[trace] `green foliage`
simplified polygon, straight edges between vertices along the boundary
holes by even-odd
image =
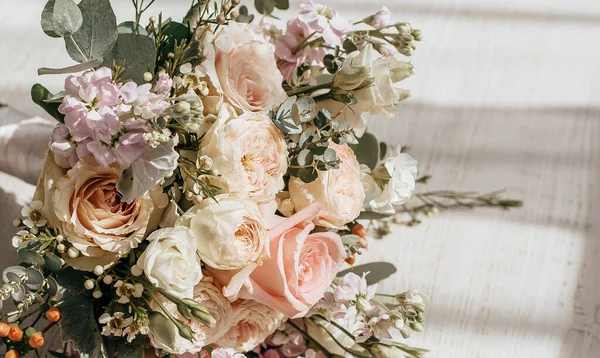
[[[121,75],[121,79],[130,79],[139,84],[144,84],[143,75],[147,71],[154,72],[156,56],[156,49],[154,41],[148,36],[129,33],[118,34],[118,39],[115,45],[109,53],[104,57],[103,66],[111,67],[113,63],[124,63],[124,71]]]
[[[73,60],[82,63],[95,59],[104,58],[113,47],[117,40],[118,34],[116,17],[111,7],[109,0],[82,0],[78,6],[83,17],[83,23],[79,30],[68,37],[65,37],[66,50]]]
[[[94,59],[89,61],[71,66],[66,67],[62,68],[47,68],[43,67],[38,69],[38,75],[55,74],[67,74],[80,72],[88,70],[98,66],[102,64],[102,59]]]
[[[161,58],[167,58],[168,53],[175,51],[176,44],[181,44],[184,40],[186,41],[189,39],[190,31],[188,27],[181,23],[173,21],[168,21],[164,26],[164,32],[165,38],[164,43],[161,47]]]
[[[251,23],[254,19],[254,15],[250,14],[249,13],[248,8],[244,5],[239,8],[239,15],[236,19],[235,21],[242,23]]]
[[[358,144],[350,144],[350,146],[353,150],[356,156],[359,163],[367,165],[373,171],[377,166],[380,156],[380,148],[379,143],[376,137],[372,133],[365,132],[361,138],[358,138]]]
[[[117,28],[119,34],[130,34],[147,35],[147,31],[146,30],[143,26],[138,23],[134,21],[126,21],[121,23],[120,23]]]
[[[82,14],[80,10],[73,0],[49,0],[45,6],[42,13],[41,20],[42,29],[48,36],[57,38],[70,36],[74,33],[79,30],[82,25],[83,19]]]
[[[269,15],[273,12],[275,8],[282,10],[286,10],[289,9],[289,0],[255,0],[254,3],[256,9],[260,14],[265,15]]]
[[[374,262],[370,263],[361,265],[342,271],[338,273],[337,277],[342,277],[348,273],[352,272],[360,276],[365,272],[369,272],[366,278],[368,285],[371,285],[379,282],[389,277],[397,271],[396,267],[392,263],[384,262]]]
[[[169,320],[166,316],[161,313],[157,312],[152,312],[149,316],[149,327],[155,336],[159,341],[164,343],[170,348],[174,350],[175,347],[173,347],[177,336],[177,328],[173,322]],[[172,344],[169,347],[169,342]]]
[[[172,172],[177,168],[179,155],[174,149],[175,143],[171,140],[160,144],[157,148],[152,149],[132,164],[129,168],[125,170],[117,185],[117,189],[122,195],[124,201],[129,202],[138,197],[142,196],[168,174]]]
[[[125,357],[130,358],[144,358],[144,337],[139,336],[130,343],[128,343],[126,339],[121,337],[111,337],[107,339],[107,349],[111,356]]]
[[[392,216],[391,214],[384,214],[371,211],[362,211],[357,219],[358,220],[380,220],[388,218]]]
[[[58,323],[61,330],[61,339],[63,342],[72,341],[75,349],[79,352],[82,358],[108,358],[94,313],[93,300],[91,295],[91,291],[86,290],[84,286],[85,279],[85,272],[80,271],[70,268],[66,268],[57,274],[57,281],[63,294],[63,300],[60,307],[61,313],[61,319]]]
[[[31,93],[31,97],[34,103],[35,103],[42,108],[51,116],[61,123],[64,123],[64,115],[58,111],[60,103],[52,102],[47,102],[54,97],[43,85],[37,83],[32,86]]]

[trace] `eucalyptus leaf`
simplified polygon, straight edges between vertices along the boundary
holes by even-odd
[[[298,164],[301,166],[311,165],[313,162],[314,157],[312,152],[308,149],[303,149],[298,155]]]
[[[58,291],[58,284],[54,278],[55,277],[49,276],[47,279],[47,284],[48,286],[46,292],[47,294],[50,298],[55,297]]]
[[[387,218],[392,216],[394,214],[384,214],[371,211],[362,211],[359,215],[357,219],[358,220],[379,220]]]
[[[300,136],[298,143],[301,147],[305,145],[305,144],[313,139],[316,134],[316,128],[314,127],[310,127],[305,130],[304,130]]]
[[[289,0],[275,0],[275,6],[276,8],[281,10],[285,10],[289,9]]]
[[[25,296],[26,291],[24,287],[25,286],[19,285],[16,290],[13,291],[11,295],[14,301],[22,301]]]
[[[273,11],[275,7],[276,0],[255,0],[254,5],[255,3],[255,7],[260,14],[265,15],[270,15]]]
[[[142,196],[158,183],[166,176],[177,168],[179,154],[174,150],[175,144],[172,140],[161,144],[156,148],[152,149],[136,161],[127,169],[124,172],[117,184],[117,189],[122,195],[124,201],[129,202],[138,197]]]
[[[20,317],[21,315],[20,311],[17,310],[12,312],[7,316],[7,322],[9,323],[13,323],[17,321]]]
[[[315,181],[318,177],[318,172],[316,168],[312,167],[307,167],[305,168],[300,168],[298,172],[298,177],[305,183],[309,183]]]
[[[324,152],[322,157],[325,162],[332,162],[336,160],[337,158],[337,153],[334,149],[330,148],[327,148]]]
[[[313,154],[318,156],[322,156],[328,148],[327,146],[312,146],[309,148]]]
[[[78,5],[83,17],[83,23],[79,30],[71,35],[65,38],[66,50],[73,60],[82,63],[95,59],[104,58],[113,47],[117,40],[118,34],[116,17],[112,8],[109,0],[82,0]]]
[[[396,267],[392,263],[384,262],[375,262],[361,265],[339,272],[337,276],[342,277],[348,273],[352,272],[360,276],[367,271],[369,273],[366,277],[368,285],[372,285],[381,281],[387,278],[393,274],[397,271]]]
[[[17,251],[36,251],[43,245],[42,241],[34,240],[29,240],[22,242],[17,249]]]
[[[73,0],[49,0],[46,4],[42,12],[41,19],[41,25],[43,30],[48,36],[57,38],[71,35],[81,28],[83,20],[82,14],[80,10]]]
[[[25,275],[26,273],[26,268],[21,266],[9,266],[3,270],[2,278],[5,283],[16,282],[20,282],[20,276]]]
[[[254,15],[249,15],[248,8],[244,5],[242,5],[239,9],[239,15],[236,19],[235,21],[241,23],[250,23],[254,20]]]
[[[376,168],[379,161],[379,144],[375,136],[371,133],[365,132],[361,138],[358,138],[358,144],[350,144],[350,146],[353,150],[356,156],[359,163],[367,165],[372,171]]]
[[[341,236],[342,243],[345,245],[349,245],[354,244],[360,241],[361,238],[359,236],[351,234],[347,235]]]
[[[45,262],[44,258],[36,252],[23,250],[18,252],[21,262],[33,265],[44,266]]]
[[[29,289],[35,291],[36,291],[42,287],[44,283],[44,277],[43,273],[36,269],[32,267],[26,268],[27,280],[24,285]]]
[[[183,40],[187,40],[190,33],[190,30],[184,24],[173,21],[169,21],[165,26],[166,30],[165,31],[167,41],[161,48],[161,54],[162,58],[167,58],[168,52],[174,52],[175,46],[177,44],[181,44]]]
[[[38,75],[59,74],[67,74],[80,72],[88,70],[98,66],[102,64],[102,59],[96,59],[79,64],[62,68],[49,68],[43,67],[38,69]],[[51,103],[50,101],[44,101],[47,103]]]
[[[357,46],[354,43],[351,39],[346,39],[343,43],[343,45],[342,45],[344,49],[348,54],[358,50]]]
[[[74,344],[74,349],[79,352],[81,358],[108,358],[94,313],[94,302],[91,296],[91,291],[86,290],[84,286],[86,273],[69,267],[58,272],[57,279],[63,299],[60,307],[61,315],[61,319],[58,324],[61,330],[61,340],[64,342],[70,341]]]
[[[135,34],[124,34],[122,33],[118,35],[118,39],[115,45],[112,49],[104,58],[103,66],[111,67],[114,61],[119,64],[124,60],[125,71],[121,76],[125,79],[130,79],[139,84],[144,84],[143,74],[148,71],[153,72],[156,58],[156,48],[154,40],[147,36]]]
[[[115,357],[138,358],[144,358],[144,338],[140,335],[130,343],[123,337],[116,337],[114,336],[107,340],[107,350],[111,356]]]
[[[31,91],[31,95],[32,101],[42,108],[51,116],[61,123],[64,123],[64,115],[57,110],[60,105],[60,103],[50,102],[45,102],[53,97],[52,93],[46,89],[43,85],[37,83],[32,86]]]
[[[303,96],[297,99],[295,104],[299,118],[300,122],[307,122],[311,121],[316,118],[319,112],[318,108],[313,98],[308,96]]]
[[[131,34],[148,35],[146,30],[143,26],[138,23],[134,21],[127,21],[120,23],[117,27],[117,29],[119,34]]]
[[[50,252],[45,255],[45,268],[49,270],[49,271],[56,272],[60,271],[60,270],[62,266],[61,259],[55,254],[51,252]]]

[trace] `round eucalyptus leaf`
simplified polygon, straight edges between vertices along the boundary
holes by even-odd
[[[30,251],[19,251],[18,253],[21,260],[21,262],[33,265],[44,266],[45,262],[44,258],[40,255],[34,252]]]
[[[312,164],[314,158],[312,152],[308,149],[303,149],[298,155],[298,163],[300,166],[304,166]]]
[[[33,240],[27,240],[20,244],[18,248],[17,247],[17,251],[36,251],[40,246],[41,248],[42,243],[41,241]]]
[[[37,291],[37,290],[41,288],[45,281],[44,276],[39,270],[32,267],[26,268],[27,280],[24,285],[31,290]]]
[[[49,297],[53,297],[57,294],[58,290],[58,285],[55,279],[51,276],[49,276],[46,281],[47,281],[47,285],[48,285],[46,293],[47,293]]]
[[[307,122],[311,121],[316,118],[319,112],[318,108],[313,98],[308,96],[304,96],[299,98],[296,102],[297,109],[300,122]]]
[[[327,162],[331,162],[336,160],[337,158],[337,154],[335,150],[331,148],[327,148],[324,152],[323,156],[323,160]]]
[[[19,285],[17,289],[12,293],[12,298],[16,301],[22,301],[24,297],[26,292],[24,287],[21,285]]]
[[[147,31],[146,30],[143,26],[138,23],[134,21],[127,21],[120,23],[117,28],[119,33],[124,34],[134,34],[147,35]]]
[[[268,15],[272,13],[275,7],[275,0],[255,0],[255,6],[258,12],[263,15]]]
[[[49,0],[46,4],[42,12],[41,23],[43,31],[49,36],[57,38],[62,37],[69,36],[79,30],[83,22],[82,14],[80,10],[73,0]]]
[[[19,311],[15,311],[8,315],[7,319],[8,323],[13,323],[17,321],[20,318],[21,314]]]
[[[347,235],[345,235],[341,237],[343,244],[348,245],[354,244],[360,241],[361,238],[359,236],[351,234]]]
[[[318,171],[313,167],[309,167],[305,168],[300,168],[298,174],[299,177],[303,182],[308,183],[312,182],[318,178]]]
[[[50,252],[45,255],[45,268],[53,272],[57,272],[61,269],[62,265],[61,259],[56,255]]]
[[[27,269],[21,266],[11,266],[6,268],[5,268],[2,275],[3,280],[5,283],[16,282],[20,282],[20,276],[25,275]]]

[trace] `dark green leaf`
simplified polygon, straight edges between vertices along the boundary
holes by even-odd
[[[60,271],[62,264],[60,259],[58,256],[51,252],[50,252],[45,255],[45,268],[49,270],[49,271],[56,272]]]
[[[285,10],[289,9],[289,0],[275,0],[275,6],[276,8],[281,10]]]
[[[130,79],[139,84],[144,84],[143,75],[147,71],[154,72],[156,49],[154,41],[149,37],[144,35],[128,34],[119,34],[118,39],[115,45],[112,49],[104,58],[103,66],[110,67],[114,62],[119,63],[125,59],[125,70],[122,76],[125,79]]]
[[[85,272],[76,270],[71,268],[66,268],[57,274],[57,281],[64,297],[60,307],[61,313],[61,319],[58,324],[61,330],[61,339],[63,342],[68,341],[72,341],[75,349],[79,352],[82,358],[108,358],[94,313],[93,300],[91,296],[91,291],[86,290],[84,286],[85,279]]]
[[[239,15],[236,19],[237,22],[242,23],[250,23],[253,21],[254,17],[254,15],[249,15],[248,10],[248,8],[244,5],[239,8]]]
[[[298,177],[305,183],[309,183],[312,182],[318,178],[318,172],[316,168],[312,167],[307,167],[305,168],[300,168],[298,173]]]
[[[109,355],[115,357],[140,358],[144,358],[144,341],[143,337],[139,336],[130,343],[128,343],[126,339],[121,337],[112,337],[107,340],[107,351],[111,354]]]
[[[24,285],[31,290],[36,291],[41,288],[44,283],[44,275],[39,270],[32,267],[26,268],[27,280]]]
[[[147,31],[146,30],[143,26],[139,24],[134,21],[127,21],[120,23],[117,28],[119,33],[122,34],[132,34],[147,35]]]
[[[342,271],[336,276],[342,277],[348,273],[352,272],[360,276],[366,272],[370,272],[366,277],[367,283],[370,285],[377,283],[384,279],[389,277],[397,271],[395,267],[392,263],[384,262],[375,262],[366,264],[353,267],[353,268]]]
[[[275,7],[275,1],[277,0],[255,0],[254,4],[258,12],[263,15],[268,15],[272,13]]]
[[[362,211],[357,219],[358,220],[379,220],[387,218],[393,215],[391,214],[384,214],[371,211]]]
[[[10,266],[6,268],[5,268],[2,275],[4,283],[16,282],[20,282],[20,276],[25,275],[26,271],[26,268],[21,266]]]
[[[117,39],[118,35],[116,17],[113,11],[109,0],[82,0],[78,5],[83,17],[83,23],[80,29],[71,36],[65,38],[66,47],[67,51],[73,60],[82,63],[95,59],[104,58],[113,47]]]
[[[47,282],[48,286],[46,291],[47,295],[51,298],[55,296],[57,293],[58,289],[58,285],[54,277],[50,276],[47,278]]]
[[[45,6],[42,13],[41,20],[42,29],[48,36],[57,38],[60,37],[69,36],[79,30],[82,25],[83,18],[80,10],[73,0],[49,0]]]
[[[42,241],[34,240],[28,240],[23,242],[22,242],[17,249],[17,251],[36,251],[41,247],[43,243]]]
[[[35,103],[42,108],[51,116],[61,123],[64,123],[64,115],[57,110],[61,103],[51,102],[44,102],[54,96],[42,85],[37,83],[32,86],[31,91],[31,97],[34,103]]]
[[[309,149],[313,154],[318,156],[322,156],[328,148],[327,146],[311,146]]]
[[[350,144],[350,147],[353,149],[359,163],[367,165],[371,170],[375,169],[378,163],[379,159],[379,144],[375,136],[371,133],[365,132],[361,138],[358,138],[358,144]]]
[[[166,44],[161,47],[161,57],[166,58],[169,52],[174,52],[176,42],[178,44],[182,43],[183,40],[187,40],[190,33],[188,27],[178,22],[171,21],[166,24],[166,30],[167,40]]]
[[[166,344],[170,342],[175,343],[177,335],[177,327],[165,316],[161,313],[157,312],[152,312],[149,316],[149,327],[152,332],[154,336],[156,336],[157,340]],[[176,349],[173,346],[168,347],[174,350]]]
[[[316,127],[321,128],[325,126],[331,119],[331,115],[330,112],[324,109],[325,110],[322,110],[318,113],[317,118],[314,119],[314,123]]]
[[[37,265],[42,266],[46,263],[45,262],[44,258],[40,255],[34,252],[25,250],[23,251],[19,251],[18,254],[20,258],[21,262],[26,263],[32,265]]]
[[[352,40],[348,39],[346,39],[343,43],[343,47],[346,52],[347,53],[351,53],[358,50],[358,49]]]
[[[313,156],[312,152],[308,149],[303,149],[298,155],[298,164],[301,166],[311,165],[313,161]]]
[[[387,147],[388,147],[386,143],[382,142],[380,142],[379,145],[379,149],[380,155],[379,153],[380,160],[383,160],[385,158],[387,151]]]

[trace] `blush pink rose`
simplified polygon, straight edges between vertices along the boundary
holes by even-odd
[[[270,229],[271,239],[270,243],[271,257],[263,259],[263,264],[255,268],[251,273],[235,272],[220,270],[210,270],[214,277],[225,286],[224,293],[234,299],[238,296],[245,299],[251,299],[269,306],[289,317],[299,317],[304,315],[312,305],[322,298],[326,290],[338,272],[346,254],[340,236],[335,233],[328,232],[310,233],[316,227],[312,221],[323,207],[319,204],[312,204],[287,219],[273,214],[277,206],[277,202],[273,201],[260,207]]]
[[[273,46],[262,38],[254,33],[249,25],[235,22],[231,22],[228,26],[224,27],[214,36],[210,28],[206,28],[200,32],[196,36],[200,43],[200,54],[204,60],[200,66],[203,72],[207,75],[212,87],[229,103],[236,108],[238,113],[247,112],[261,112],[265,113],[282,103],[287,97],[282,87],[283,77],[277,68]]]

